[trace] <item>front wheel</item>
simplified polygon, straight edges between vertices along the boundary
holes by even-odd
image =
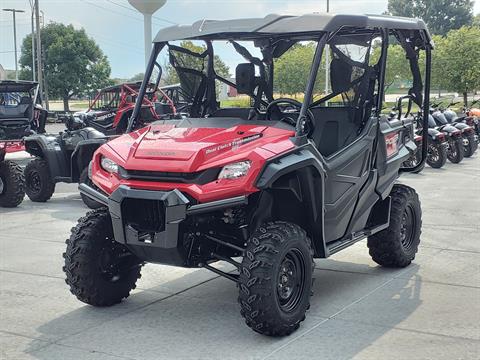
[[[427,153],[427,157],[426,161],[429,166],[433,168],[440,168],[444,166],[446,162],[447,158],[447,151],[446,146],[445,146],[441,143],[430,143],[428,146]]]
[[[311,294],[313,269],[314,271],[313,252],[310,240],[303,229],[294,224],[278,221],[262,225],[248,240],[238,282],[239,290],[239,296],[238,300],[241,307],[241,313],[245,320],[247,325],[257,332],[269,336],[283,336],[288,335],[299,328],[300,322],[304,320],[306,311],[309,307],[309,302]]]
[[[136,281],[140,276],[142,262],[123,245],[115,241],[110,215],[106,208],[102,208],[87,213],[85,217],[80,218],[76,227],[72,229],[71,237],[66,241],[67,245],[66,251],[63,255],[65,260],[65,265],[63,269],[66,275],[66,282],[70,287],[70,291],[81,301],[94,306],[110,306],[129,296],[131,290],[135,288]]]
[[[88,175],[88,167],[86,167],[81,173],[79,179],[79,183],[81,184],[83,183],[96,190],[99,190],[97,186],[92,182]],[[81,197],[85,205],[91,209],[97,209],[104,206],[104,205],[90,198],[82,193],[81,192]]]
[[[18,206],[22,202],[25,195],[24,176],[21,167],[16,163],[6,160],[8,161],[0,161],[0,207],[12,208]]]
[[[463,160],[464,156],[463,142],[462,138],[457,138],[459,139],[452,139],[448,140],[448,144],[447,157],[450,162],[455,163],[459,163]]]
[[[391,198],[391,210],[390,223],[388,228],[368,237],[367,245],[371,256],[374,261],[380,265],[387,267],[405,267],[409,265],[415,257],[420,242],[421,226],[422,222],[421,217],[421,208],[418,196],[414,189],[405,185],[395,184],[390,194]]]
[[[55,183],[51,177],[49,169],[48,162],[43,159],[38,158],[29,162],[25,168],[24,173],[25,177],[26,193],[32,202],[45,202],[51,198],[55,190]]]

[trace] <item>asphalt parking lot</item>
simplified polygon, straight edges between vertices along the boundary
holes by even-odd
[[[442,170],[427,168],[419,175],[404,175],[401,181],[415,187],[420,195],[423,211],[423,229],[421,246],[416,261],[404,270],[381,269],[370,259],[365,240],[327,260],[317,260],[312,305],[306,320],[297,332],[286,338],[269,338],[254,333],[243,323],[236,300],[237,292],[235,284],[206,270],[182,269],[150,264],[144,267],[137,288],[127,300],[112,308],[96,308],[83,304],[71,295],[64,281],[62,252],[70,229],[87,210],[76,191],[76,186],[60,184],[52,200],[45,204],[33,203],[26,199],[18,209],[0,209],[0,359],[106,359],[403,359],[480,359],[480,157],[479,153],[457,165],[448,163]]]

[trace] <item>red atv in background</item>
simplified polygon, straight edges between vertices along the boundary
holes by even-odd
[[[27,81],[0,81],[0,207],[15,207],[21,203],[24,197],[25,193],[24,179],[23,172],[20,166],[11,160],[5,160],[6,154],[25,150],[24,143],[24,137],[37,133],[41,133],[45,132],[45,124],[47,116],[47,111],[43,109],[39,102],[38,89],[38,83]]]
[[[79,118],[83,121],[85,127],[91,127],[107,135],[116,135],[125,133],[129,118],[132,114],[138,94],[141,82],[134,83],[126,83],[105,88],[99,91],[93,100],[86,111],[78,111],[72,115]],[[158,103],[156,91],[152,91],[149,95],[145,96],[140,111],[140,118],[143,124],[138,124],[138,127],[150,122],[161,119],[163,114],[175,114],[176,111],[172,101],[165,95],[165,104]],[[152,83],[150,86],[155,87]]]

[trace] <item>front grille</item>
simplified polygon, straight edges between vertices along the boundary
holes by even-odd
[[[128,170],[121,168],[119,170],[119,176],[124,179],[151,181],[163,182],[184,183],[190,183],[202,185],[216,180],[220,171],[220,168],[213,168],[202,171],[189,173],[173,172],[148,171],[140,170]]]
[[[165,230],[165,209],[164,202],[160,200],[139,199],[133,198],[127,198],[122,201],[122,217],[125,225],[128,225],[140,233],[151,233],[160,232]]]

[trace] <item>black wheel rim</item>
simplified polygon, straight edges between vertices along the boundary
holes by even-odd
[[[435,162],[439,161],[440,157],[440,156],[438,148],[432,145],[429,145],[428,150],[428,156],[430,159],[430,161]]]
[[[299,249],[291,249],[286,254],[281,263],[277,280],[277,296],[281,309],[285,312],[290,312],[294,310],[302,299],[305,285],[305,260],[303,255]]]
[[[414,210],[411,205],[408,205],[405,210],[402,216],[401,224],[400,229],[400,237],[402,246],[405,251],[408,252],[411,250],[414,238],[415,229],[416,225],[416,222],[414,214]]]
[[[31,192],[36,194],[40,192],[41,190],[41,181],[39,173],[35,171],[31,171],[26,178],[26,184],[28,188]]]
[[[5,185],[2,177],[0,175],[0,195],[3,194],[3,193],[5,189]]]
[[[129,260],[132,259],[132,254],[124,247],[119,244],[113,239],[106,238],[110,241],[102,249],[99,258],[99,270],[105,281],[115,283],[123,280],[133,266]]]

